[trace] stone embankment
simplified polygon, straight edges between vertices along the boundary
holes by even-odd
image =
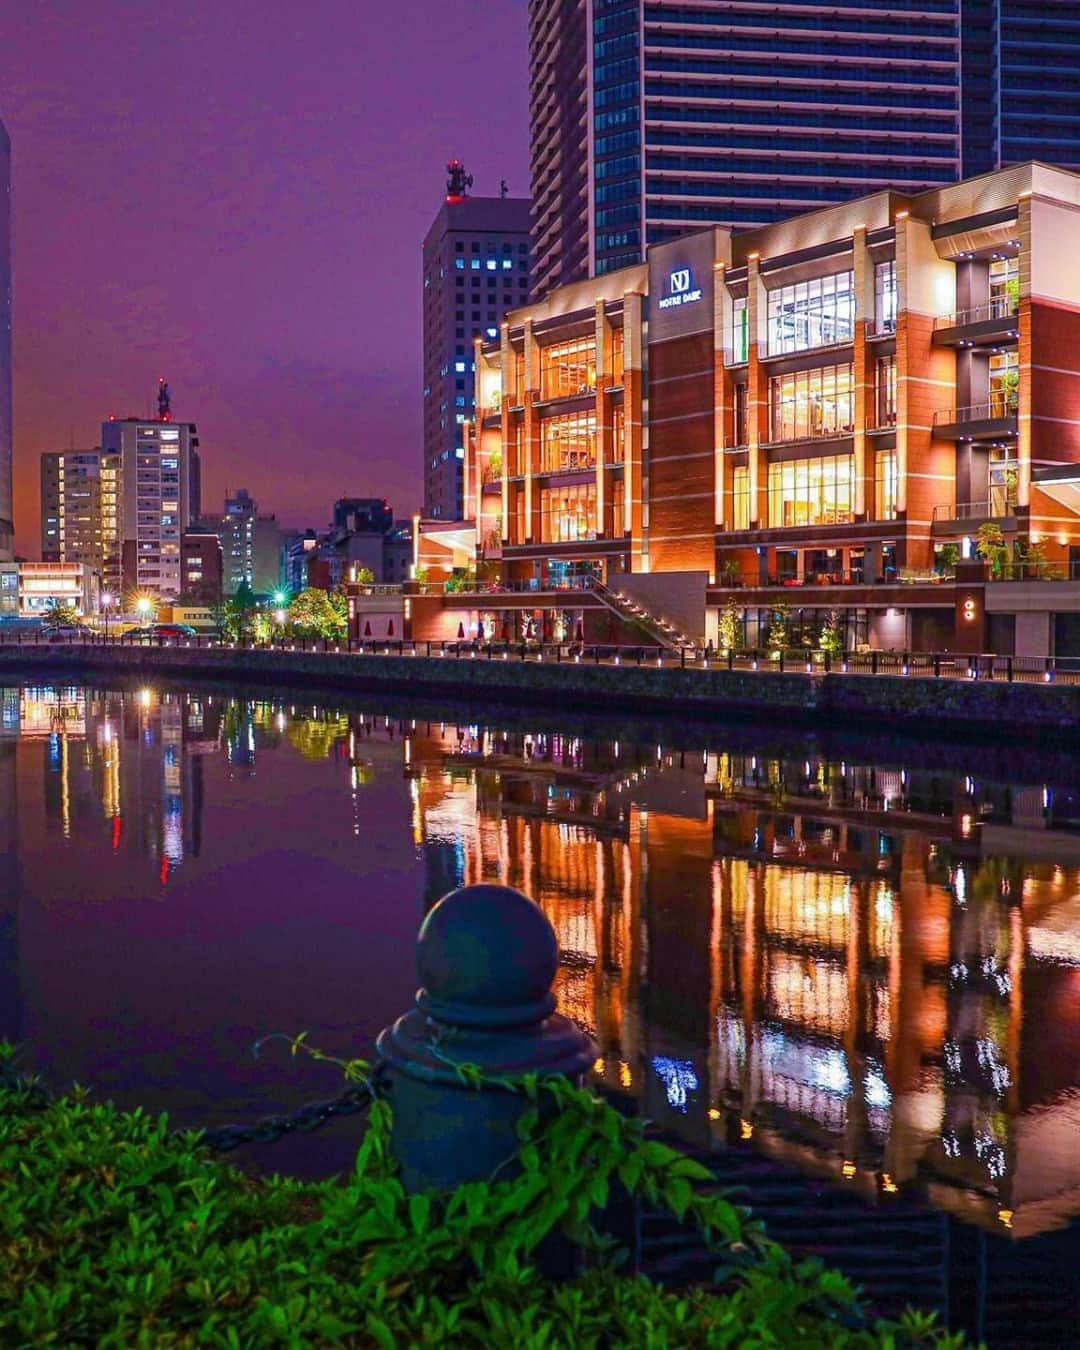
[[[109,676],[129,678],[206,678],[244,684],[301,684],[345,692],[382,690],[396,694],[435,695],[475,703],[496,702],[690,715],[818,722],[885,730],[903,723],[906,730],[941,728],[997,735],[1080,738],[1080,684],[975,680],[911,676],[706,669],[548,660],[486,659],[484,654],[440,657],[224,648],[155,648],[135,646],[0,646],[0,679],[47,675],[51,680]]]

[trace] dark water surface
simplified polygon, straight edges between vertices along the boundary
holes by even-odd
[[[411,1004],[414,935],[427,906],[455,885],[489,879],[520,886],[544,907],[562,943],[559,1003],[598,1040],[597,1079],[639,1099],[642,1111],[698,1149],[713,1149],[722,1175],[746,1185],[774,1235],[846,1267],[885,1309],[914,1298],[995,1345],[1074,1343],[1080,1163],[1080,772],[1067,754],[790,732],[780,728],[620,725],[603,719],[495,713],[493,726],[451,707],[352,705],[291,692],[29,687],[0,689],[0,1035],[18,1041],[55,1088],[79,1079],[125,1106],[144,1105],[188,1126],[247,1120],[337,1091],[333,1071],[292,1060],[280,1045],[251,1054],[257,1037],[306,1030],[328,1052],[367,1054],[377,1031]],[[245,1150],[247,1164],[317,1175],[349,1164],[358,1126],[348,1121],[308,1137]]]

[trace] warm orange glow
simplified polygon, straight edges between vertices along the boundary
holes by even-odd
[[[851,1179],[856,1174],[856,1166],[854,1162],[850,1160],[844,1160],[842,1166],[842,1174],[845,1179]]]

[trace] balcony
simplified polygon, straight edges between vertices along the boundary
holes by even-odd
[[[1010,498],[1005,489],[979,501],[934,506],[932,527],[934,535],[965,533],[978,529],[979,525],[992,521],[997,523],[1006,531],[1016,529],[1015,503]]]
[[[1016,392],[992,391],[990,402],[937,412],[934,416],[934,435],[942,439],[957,441],[968,440],[998,440],[1013,437],[1017,434],[1017,414],[1018,402]]]
[[[998,344],[1018,337],[1018,302],[1008,296],[999,296],[982,305],[939,317],[934,322],[933,341],[936,346],[967,347]]]

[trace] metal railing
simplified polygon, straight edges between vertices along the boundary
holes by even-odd
[[[999,497],[994,497],[973,502],[964,502],[938,505],[933,508],[933,521],[967,521],[1005,519],[1015,515],[1016,505],[1004,493]]]
[[[987,303],[939,317],[934,320],[934,331],[1005,319],[1016,316],[1019,306],[1018,301],[1006,296],[1001,296],[993,299]]]
[[[934,426],[980,422],[1016,416],[1018,409],[1018,399],[1015,393],[1009,394],[1003,393],[991,398],[990,402],[952,409],[939,411],[934,414]]]
[[[711,647],[685,647],[675,650],[647,643],[635,646],[573,642],[460,640],[285,638],[259,645],[245,644],[252,653],[308,652],[355,656],[373,656],[606,665],[706,671],[720,669],[758,674],[853,675],[892,678],[927,678],[1011,682],[1080,684],[1080,657],[1021,657],[992,654],[927,653],[872,650],[834,653],[805,648],[778,650],[719,651]],[[59,647],[123,647],[133,645],[124,639],[98,635],[49,641],[44,634],[5,635],[0,625],[0,647],[42,648],[42,655]],[[187,638],[142,638],[137,646],[237,650],[242,644],[208,637]]]

